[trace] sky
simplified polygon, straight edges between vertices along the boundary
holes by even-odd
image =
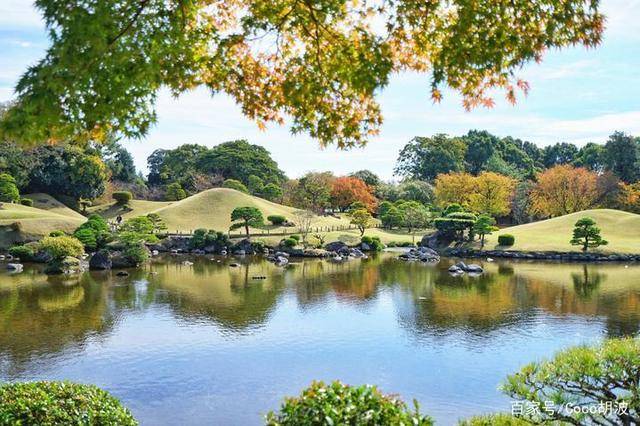
[[[608,19],[603,44],[594,49],[579,47],[548,51],[541,64],[530,63],[518,74],[530,83],[530,93],[514,106],[497,96],[495,108],[464,112],[459,95],[446,90],[443,102],[434,105],[430,98],[428,76],[408,73],[394,75],[389,84],[379,95],[385,120],[380,135],[372,139],[366,147],[343,151],[330,147],[321,149],[316,141],[305,135],[291,135],[287,126],[270,125],[266,131],[259,130],[256,124],[245,118],[233,100],[225,95],[210,96],[207,91],[198,89],[184,94],[177,99],[162,91],[157,105],[158,122],[143,140],[123,141],[123,145],[133,154],[136,166],[146,172],[146,158],[157,148],[170,149],[185,143],[197,143],[210,147],[229,140],[244,139],[266,147],[289,177],[298,177],[308,171],[330,170],[337,174],[346,174],[366,167],[386,179],[391,179],[398,153],[413,136],[428,136],[438,133],[461,135],[472,129],[483,129],[500,136],[511,136],[530,141],[542,146],[562,141],[583,145],[588,142],[603,142],[616,130],[640,136],[640,0],[603,0],[600,7]],[[13,98],[13,89],[21,74],[43,56],[48,44],[44,25],[38,12],[29,0],[1,0],[0,8],[0,102]]]

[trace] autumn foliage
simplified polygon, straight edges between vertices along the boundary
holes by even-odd
[[[516,180],[510,177],[491,172],[484,172],[477,176],[466,173],[439,174],[435,181],[435,192],[437,203],[441,207],[456,203],[461,204],[464,208],[474,212],[488,214],[494,216],[507,216],[511,210],[511,202],[516,184]]]
[[[531,213],[541,217],[551,217],[563,215],[595,207],[599,196],[596,173],[580,167],[576,168],[568,165],[557,165],[537,175],[537,183],[531,193]]]
[[[369,212],[373,212],[377,205],[377,199],[373,194],[371,188],[358,178],[350,176],[343,176],[335,179],[332,186],[331,197],[332,205],[342,210],[346,209],[355,202],[360,202],[365,205]]]

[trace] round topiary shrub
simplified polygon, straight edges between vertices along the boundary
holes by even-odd
[[[300,235],[291,235],[289,238],[296,240],[298,243],[301,239]]]
[[[286,217],[281,215],[271,215],[267,217],[267,220],[273,224],[273,225],[278,226],[283,225],[286,221]]]
[[[17,245],[9,248],[9,253],[14,257],[16,257],[23,261],[28,261],[32,260],[36,253],[36,251],[33,245]]]
[[[314,382],[309,388],[305,389],[299,397],[286,398],[278,413],[271,412],[266,416],[267,424],[271,426],[286,425],[372,425],[433,425],[432,418],[420,414],[416,402],[414,410],[409,410],[405,403],[399,399],[382,394],[375,386],[364,385],[357,387],[349,386],[337,381],[328,386],[322,382]]]
[[[298,243],[298,240],[290,237],[283,240],[282,241],[282,245],[286,247],[291,248],[295,247]]]
[[[32,199],[28,198],[21,198],[20,200],[20,204],[26,206],[32,207],[34,203]]]
[[[515,238],[513,235],[509,234],[503,234],[498,236],[498,244],[502,246],[513,246],[515,242]]]
[[[119,401],[104,390],[92,385],[85,385],[66,382],[31,382],[29,383],[17,383],[7,384],[0,387],[0,424],[31,425],[85,424],[90,425],[134,425],[138,424],[129,411],[121,405]]]
[[[121,205],[125,205],[129,203],[132,199],[133,197],[131,192],[127,191],[115,191],[117,192],[113,192],[112,197],[116,202],[116,204]]]

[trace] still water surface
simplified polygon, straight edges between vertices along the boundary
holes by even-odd
[[[181,264],[186,257],[158,259],[144,269],[131,271],[130,277],[118,277],[111,273],[86,273],[74,279],[48,278],[34,266],[17,275],[0,275],[0,380],[64,379],[97,384],[118,396],[144,425],[200,424],[233,425],[260,424],[264,413],[277,407],[283,396],[296,394],[314,379],[339,379],[352,384],[375,383],[385,392],[420,401],[423,410],[445,426],[471,414],[510,409],[510,401],[497,390],[500,380],[527,362],[549,356],[562,347],[596,341],[607,336],[637,335],[640,327],[640,266],[508,262],[482,263],[488,272],[479,277],[451,277],[446,270],[451,263],[444,259],[438,266],[401,262],[388,253],[370,259],[339,264],[310,259],[282,269],[259,259],[194,258],[192,266]],[[230,267],[228,262],[241,262],[239,267]]]

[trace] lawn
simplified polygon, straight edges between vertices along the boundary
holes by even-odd
[[[588,210],[537,222],[505,228],[487,237],[485,249],[506,249],[526,251],[580,251],[579,247],[573,246],[569,243],[575,222],[583,217],[591,217],[601,229],[601,235],[610,243],[597,250],[604,252],[629,253],[640,253],[640,215],[611,209]],[[515,244],[511,247],[502,247],[497,245],[497,237],[501,234],[511,234],[515,236]]]

